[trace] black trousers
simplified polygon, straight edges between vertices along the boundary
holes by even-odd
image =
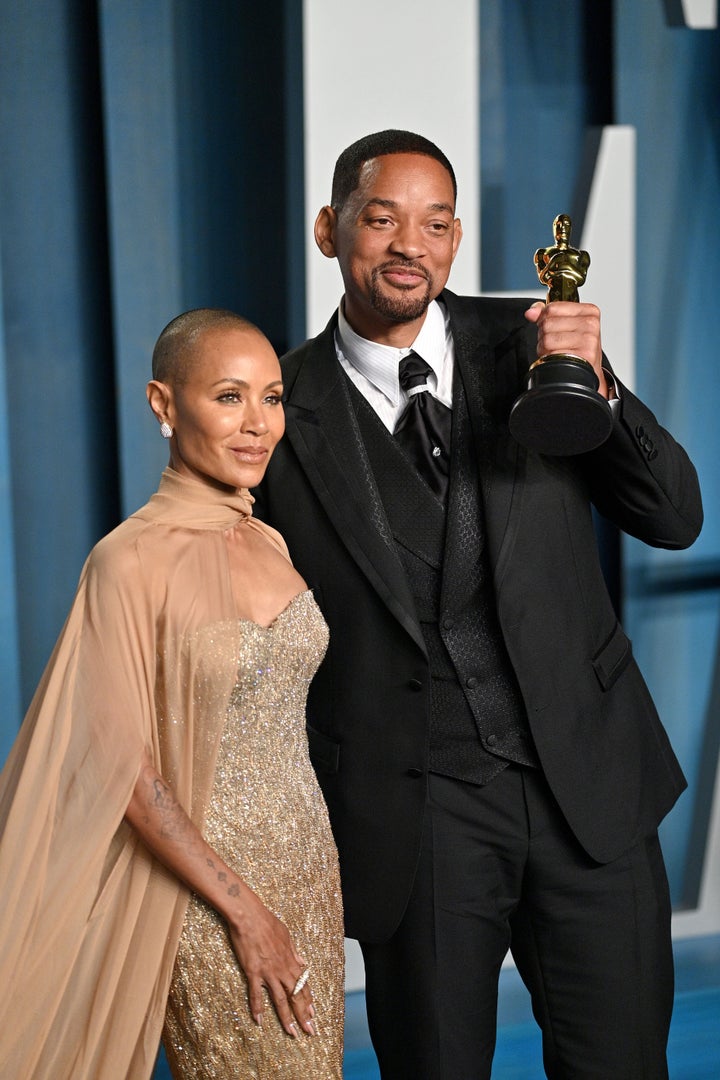
[[[432,774],[422,851],[411,900],[398,931],[386,945],[361,943],[366,967],[366,996],[370,1031],[384,1080],[486,1080],[490,1077],[496,1034],[497,990],[500,967],[509,947],[532,999],[533,1012],[542,1032],[545,1075],[556,1080],[666,1080],[666,1049],[673,999],[673,966],[668,885],[656,834],[609,865],[599,865],[590,860],[573,837],[540,771],[510,766],[484,788]]]

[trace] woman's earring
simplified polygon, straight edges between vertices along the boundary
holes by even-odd
[[[160,433],[164,439],[170,439],[173,435],[173,429],[166,421],[162,421],[160,425]]]

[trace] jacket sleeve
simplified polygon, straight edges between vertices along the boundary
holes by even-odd
[[[630,390],[620,385],[620,404],[609,439],[600,447],[583,457],[582,464],[589,482],[592,501],[600,513],[631,535],[654,547],[673,549],[687,548],[695,541],[702,527],[703,509],[697,473],[686,452],[660,424],[654,415]]]

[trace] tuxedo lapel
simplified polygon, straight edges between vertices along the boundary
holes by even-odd
[[[286,400],[286,435],[340,539],[386,605],[424,651],[425,644],[414,614],[414,604],[402,566],[396,553],[391,532],[362,442],[350,397],[347,377],[338,362],[334,345],[334,318],[323,334],[308,346]]]

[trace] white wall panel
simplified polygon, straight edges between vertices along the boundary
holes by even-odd
[[[695,29],[711,29],[717,27],[717,0],[682,0],[682,5],[685,22],[688,27]]]
[[[464,236],[449,284],[460,293],[477,293],[479,286],[479,154],[478,29],[477,0],[453,0],[451,14],[432,0],[366,0],[361,4],[340,3],[336,0],[304,0],[304,52],[307,317],[308,335],[313,335],[323,328],[343,292],[337,265],[320,254],[312,237],[312,227],[319,208],[329,202],[333,168],[340,151],[363,135],[388,128],[407,128],[430,138],[447,154],[459,178],[458,213],[463,222]]]
[[[635,386],[636,235],[636,149],[635,130],[627,125],[603,128],[585,215],[582,237],[571,237],[571,243],[588,251],[591,258],[587,281],[581,292],[581,300],[598,304],[602,312],[602,345],[621,381],[633,390]]]

